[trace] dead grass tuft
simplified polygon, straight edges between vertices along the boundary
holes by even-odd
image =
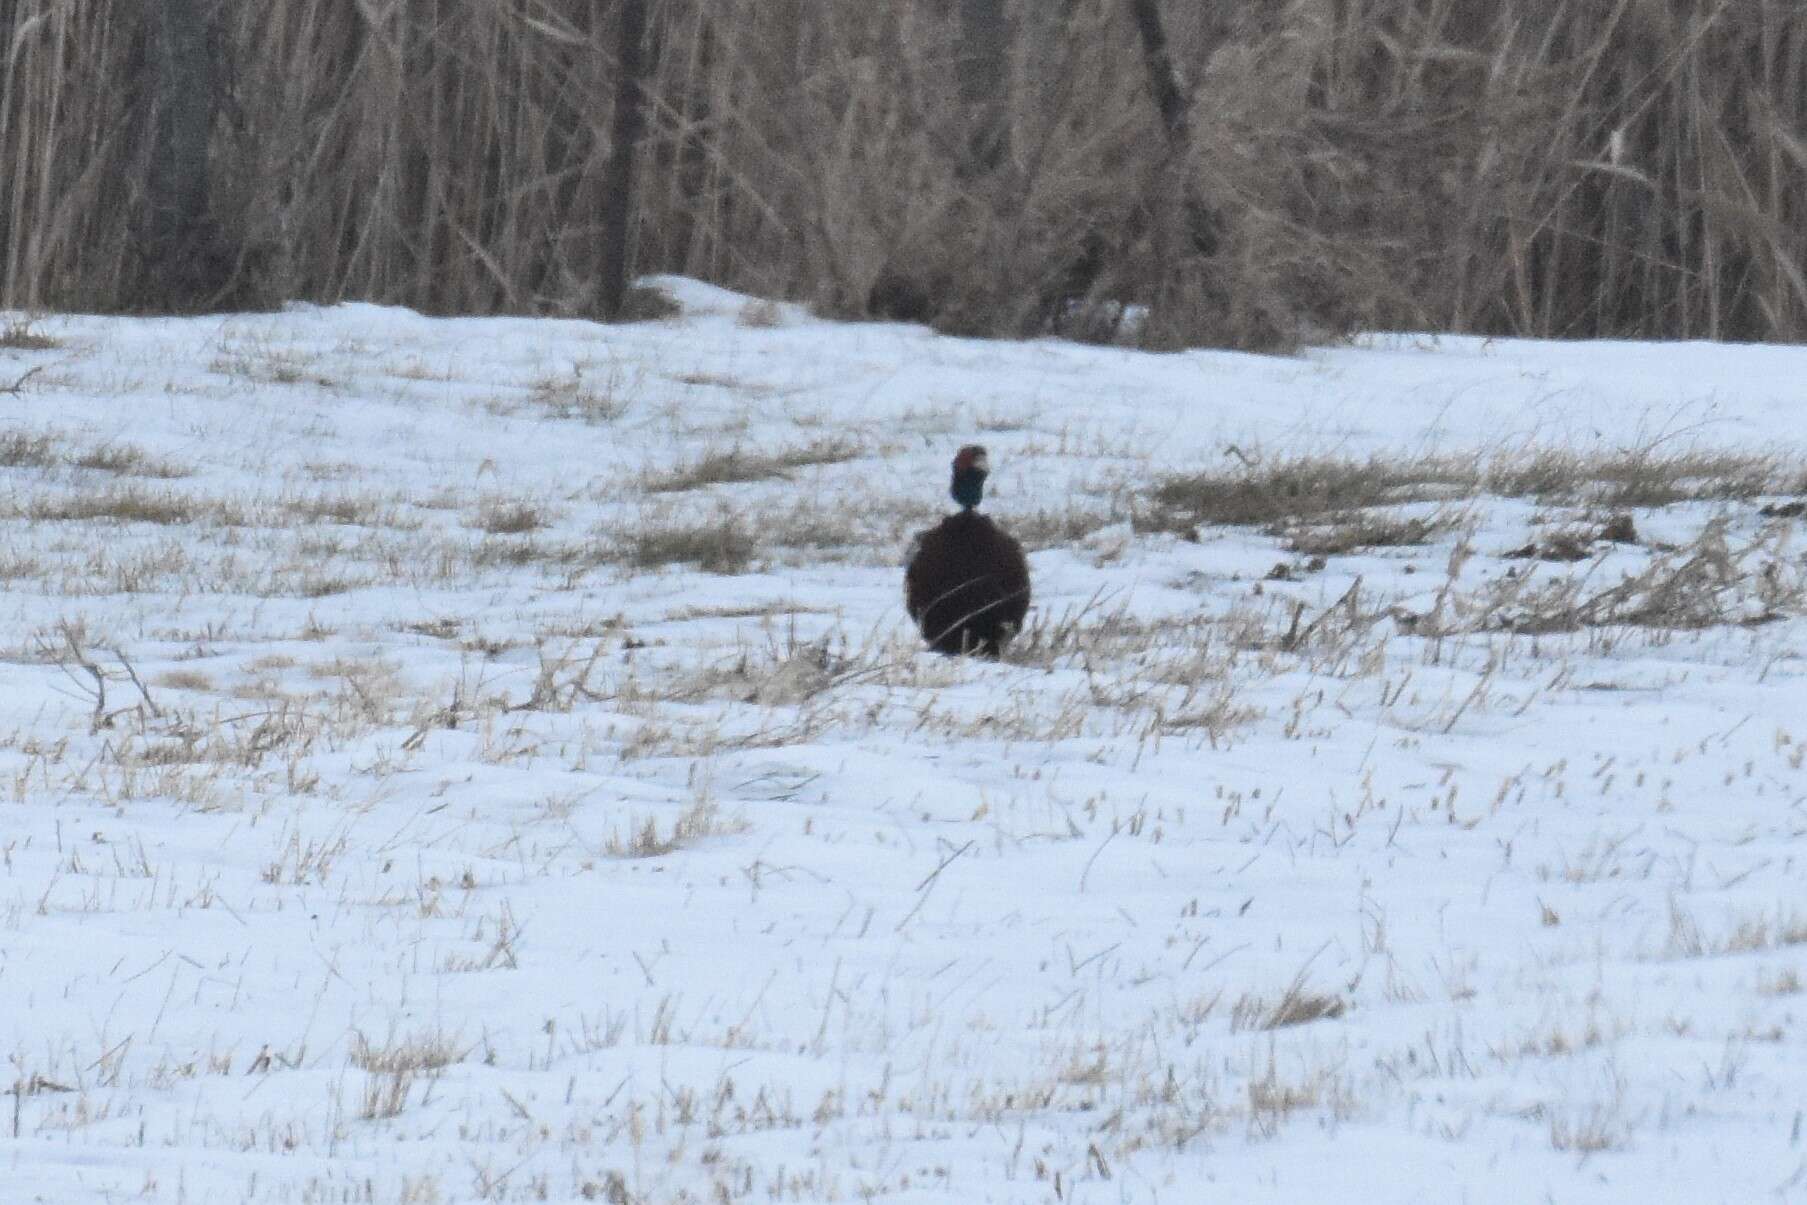
[[[681,563],[695,563],[705,572],[729,575],[745,572],[751,564],[758,548],[755,538],[737,516],[723,513],[714,522],[673,519],[651,519],[618,541],[618,558],[637,568],[652,568]]]
[[[1553,1117],[1550,1124],[1550,1139],[1552,1148],[1559,1151],[1572,1151],[1588,1154],[1621,1149],[1628,1145],[1629,1140],[1618,1118],[1616,1109],[1602,1107],[1576,1118]]]
[[[1473,464],[1450,458],[1423,458],[1412,460],[1359,460],[1311,456],[1265,462],[1245,460],[1243,469],[1175,476],[1157,483],[1148,496],[1153,510],[1137,518],[1139,529],[1188,533],[1198,526],[1269,526],[1321,516],[1473,492],[1481,479]]]
[[[1416,543],[1412,519],[1383,520],[1356,517],[1356,512],[1411,502],[1439,501],[1486,494],[1625,510],[1698,500],[1746,500],[1783,492],[1801,480],[1801,469],[1770,456],[1736,452],[1699,451],[1663,453],[1651,448],[1600,455],[1553,448],[1501,455],[1484,464],[1454,456],[1364,460],[1311,456],[1277,460],[1254,459],[1231,447],[1230,454],[1241,462],[1238,469],[1172,476],[1156,483],[1146,494],[1146,507],[1136,518],[1138,529],[1190,534],[1199,526],[1252,526],[1282,529],[1335,514],[1337,527],[1356,527],[1346,541],[1332,534],[1302,537],[1300,544],[1327,555],[1365,544]],[[1609,526],[1598,538],[1632,543],[1636,532]],[[1362,525],[1377,538],[1363,540]]]
[[[632,285],[625,292],[620,313],[616,321],[623,322],[646,322],[672,319],[682,315],[682,306],[667,292],[657,287],[645,285]]]
[[[186,669],[164,671],[152,679],[152,684],[168,689],[192,691],[208,691],[213,689],[213,681],[208,675],[199,671]]]
[[[1346,554],[1363,548],[1421,546],[1459,525],[1462,515],[1453,511],[1441,510],[1430,517],[1406,517],[1360,511],[1338,517],[1330,524],[1299,529],[1293,533],[1287,544],[1288,549],[1300,555],[1322,557]]]
[[[1740,452],[1704,451],[1664,452],[1648,447],[1604,455],[1590,455],[1563,449],[1542,449],[1522,458],[1503,458],[1489,467],[1485,488],[1502,496],[1592,504],[1619,509],[1652,508],[1690,500],[1746,500],[1780,491],[1785,482],[1799,476],[1774,456]]]
[[[53,350],[62,346],[62,341],[36,329],[37,319],[27,315],[13,315],[0,322],[0,349],[23,351],[40,351]]]
[[[29,503],[27,512],[32,519],[40,521],[87,521],[110,520],[129,523],[138,522],[165,525],[187,524],[207,515],[230,524],[236,512],[223,503],[207,502],[171,492],[154,492],[127,486],[90,493],[81,493],[55,498],[35,498]]]
[[[530,533],[548,526],[548,517],[535,505],[526,501],[493,498],[482,501],[474,525],[489,535],[517,535]]]
[[[221,339],[218,353],[209,365],[210,371],[238,380],[256,384],[273,385],[312,384],[330,388],[334,382],[313,370],[312,359],[300,349],[280,346],[271,336],[260,332],[229,331]]]
[[[1233,1032],[1249,1030],[1274,1030],[1342,1016],[1348,1005],[1339,997],[1305,990],[1300,982],[1294,981],[1278,1001],[1271,1003],[1260,997],[1245,995],[1232,1007],[1231,1026]]]
[[[447,1066],[463,1060],[468,1051],[460,1039],[436,1032],[395,1040],[382,1047],[375,1046],[360,1032],[353,1035],[352,1063],[371,1076],[364,1088],[359,1115],[363,1120],[379,1120],[399,1116],[406,1106],[415,1080],[422,1075],[434,1076]]]
[[[311,496],[288,499],[281,505],[288,513],[308,522],[367,527],[390,527],[390,508],[374,495],[321,494]]]
[[[571,569],[595,564],[598,558],[593,550],[575,544],[540,541],[533,537],[504,536],[487,536],[473,545],[468,552],[469,563],[475,568],[486,569],[501,567],[517,568],[536,564],[554,568]]]
[[[860,449],[846,440],[817,440],[806,446],[786,448],[772,452],[737,447],[706,453],[695,463],[661,475],[647,477],[645,488],[649,493],[681,492],[712,485],[731,484],[785,477],[791,470],[808,466],[846,462],[862,454]]]
[[[591,425],[610,423],[622,417],[630,407],[630,399],[623,396],[624,386],[620,372],[609,372],[600,386],[586,381],[584,365],[574,365],[569,374],[545,376],[531,384],[529,400],[553,418],[578,420]],[[491,409],[513,409],[497,403]]]
[[[625,840],[618,834],[611,835],[606,845],[606,851],[611,857],[639,859],[664,856],[709,837],[745,832],[749,825],[737,818],[724,818],[713,800],[700,800],[689,807],[675,820],[667,833],[661,834],[655,820],[649,817],[631,827]]]
[[[1100,531],[1125,522],[1131,517],[1126,512],[1086,510],[1075,505],[1058,511],[1044,510],[1010,516],[1006,525],[1009,533],[1020,541],[1027,550],[1034,551],[1077,544]]]
[[[783,325],[783,311],[776,301],[765,299],[752,299],[742,305],[736,316],[737,325],[750,329],[773,329]]]
[[[134,476],[161,479],[174,479],[191,475],[192,469],[153,457],[143,449],[133,445],[109,443],[97,445],[72,458],[70,462],[74,467],[109,473],[120,476]]]
[[[1466,630],[1500,629],[1536,635],[1612,625],[1695,631],[1723,625],[1749,626],[1807,612],[1807,571],[1785,553],[1786,532],[1765,530],[1745,545],[1733,545],[1727,535],[1728,521],[1722,517],[1709,521],[1691,544],[1657,553],[1640,572],[1628,573],[1615,585],[1590,589],[1585,575],[1544,580],[1529,572],[1491,580],[1472,596],[1445,596],[1452,605],[1447,616],[1429,616],[1449,632],[1444,620],[1454,619]]]
[[[49,434],[41,432],[35,433],[15,430],[0,433],[0,468],[49,468],[58,462],[55,438]]]

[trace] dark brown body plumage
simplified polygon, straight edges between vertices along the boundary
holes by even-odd
[[[945,654],[971,653],[994,657],[1022,624],[1031,599],[1028,567],[1021,545],[985,516],[967,508],[920,535],[906,570],[906,607],[932,648]]]

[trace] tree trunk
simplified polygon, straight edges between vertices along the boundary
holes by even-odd
[[[156,310],[194,311],[218,304],[230,286],[235,264],[211,213],[209,185],[209,144],[213,122],[213,67],[209,53],[207,0],[160,0],[158,26],[153,34],[156,118],[147,184],[146,206],[140,233],[144,275],[138,301]]]
[[[630,280],[631,239],[634,216],[634,156],[645,125],[644,83],[647,71],[645,40],[650,0],[619,0],[616,54],[616,77],[609,157],[604,170],[602,227],[597,306],[605,321],[622,318]]]
[[[1148,81],[1171,146],[1184,146],[1190,138],[1186,101],[1178,82],[1157,0],[1129,0],[1131,12],[1142,44]]]
[[[1001,164],[1009,144],[1005,118],[1008,83],[1008,57],[1009,35],[1005,8],[1007,0],[958,0],[958,26],[961,43],[957,72],[961,99],[968,115],[965,157],[959,166],[961,176],[969,179],[987,174]]]
[[[1167,159],[1161,187],[1175,189],[1181,196],[1187,239],[1196,253],[1207,258],[1215,254],[1219,247],[1220,218],[1185,183],[1185,163],[1191,147],[1190,102],[1182,88],[1172,59],[1158,0],[1127,0],[1141,42],[1148,81],[1167,139]]]

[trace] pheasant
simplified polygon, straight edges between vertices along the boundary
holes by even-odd
[[[950,494],[962,509],[916,537],[907,565],[905,580],[906,607],[932,649],[945,654],[969,653],[996,658],[1003,646],[1021,627],[1031,599],[1028,567],[1021,545],[978,510],[989,469],[985,448],[977,446],[962,447],[953,460]]]

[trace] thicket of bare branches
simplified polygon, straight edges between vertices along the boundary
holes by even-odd
[[[963,36],[981,0],[654,0],[650,95],[637,184],[636,265],[812,301],[828,313],[918,316],[949,330],[1012,336],[1051,328],[1112,337],[1114,305],[1074,305],[1075,298],[1151,305],[1144,341],[1270,347],[1363,325],[1563,336],[1807,339],[1807,27],[1794,0],[1299,0],[1279,5],[1163,2],[1164,33],[1191,111],[1178,163],[1125,0],[1012,0],[981,46]],[[592,309],[615,82],[616,1],[268,0],[213,8],[216,103],[210,193],[215,223],[240,256],[233,298],[373,299],[438,312],[588,312]],[[21,0],[0,12],[0,306],[101,309],[143,306],[140,225],[155,112],[148,7],[100,0]]]

